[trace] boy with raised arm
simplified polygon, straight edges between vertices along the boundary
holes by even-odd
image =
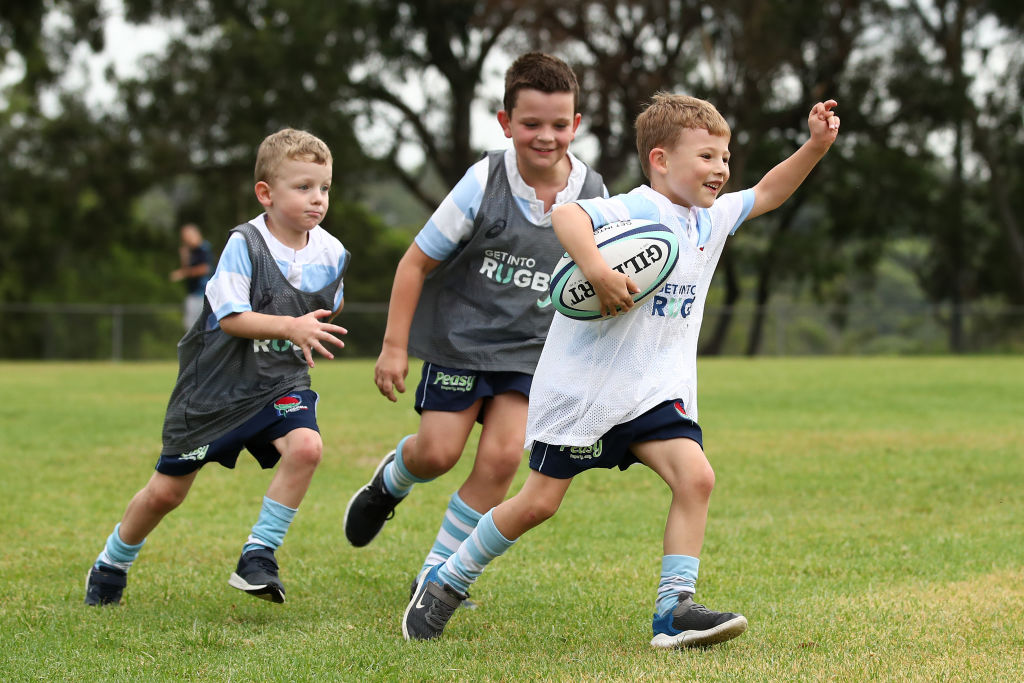
[[[503,500],[523,458],[527,403],[534,370],[553,314],[548,293],[549,274],[563,251],[550,225],[552,206],[585,197],[606,196],[601,177],[567,151],[580,123],[577,79],[569,66],[553,56],[533,51],[518,58],[506,72],[504,107],[496,116],[513,148],[491,152],[471,167],[439,206],[399,263],[394,280],[385,335],[374,375],[380,393],[395,402],[395,392],[404,392],[410,353],[424,360],[414,407],[421,416],[418,432],[404,437],[380,462],[369,482],[352,496],[345,514],[345,537],[357,548],[370,543],[414,485],[432,480],[449,471],[459,460],[475,422],[483,424],[473,467],[466,481],[451,497],[434,544],[417,572],[445,560],[467,536],[482,514]]]
[[[308,369],[314,367],[313,352],[333,358],[326,345],[345,346],[335,335],[347,330],[324,320],[339,312],[343,304],[343,274],[350,258],[342,243],[319,226],[328,208],[333,159],[327,145],[310,133],[286,128],[265,138],[258,150],[255,171],[255,195],[266,212],[233,230],[207,288],[202,314],[178,345],[179,371],[164,420],[162,453],[147,484],[133,497],[88,574],[85,602],[90,605],[119,604],[130,568],[151,530],[184,500],[200,468],[213,461],[232,469],[242,448],[246,448],[265,469],[278,465],[229,584],[254,596],[281,604],[286,598],[275,555],[321,460],[322,442],[316,419],[317,394],[311,390]]]
[[[555,316],[540,360],[530,398],[527,438],[532,445],[529,475],[520,492],[483,516],[470,536],[446,562],[433,566],[423,575],[404,614],[402,626],[405,639],[437,638],[473,583],[492,560],[506,551],[520,536],[555,514],[574,476],[590,468],[626,468],[637,461],[651,467],[672,491],[664,536],[661,578],[657,593],[651,646],[662,648],[712,644],[734,638],[746,629],[747,621],[741,614],[713,611],[693,601],[714,473],[703,451],[701,430],[697,422],[696,367],[697,340],[708,288],[726,239],[745,220],[777,208],[794,192],[835,140],[839,126],[834,100],[814,104],[808,118],[810,137],[794,154],[768,172],[754,188],[718,197],[729,176],[730,127],[709,102],[681,95],[658,94],[636,120],[638,154],[649,184],[609,199],[582,200],[557,208],[552,221],[559,239],[593,285],[607,319],[591,323]],[[606,224],[631,218],[652,220],[670,227],[681,243],[679,261],[657,296],[634,308],[631,294],[639,290],[627,276],[611,269],[597,251],[593,231]]]

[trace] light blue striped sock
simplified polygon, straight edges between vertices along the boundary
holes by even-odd
[[[105,565],[127,572],[137,557],[146,539],[136,545],[130,545],[121,540],[119,535],[120,523],[118,523],[113,531],[109,536],[103,549],[97,558],[95,566]]]
[[[442,582],[450,585],[463,593],[467,593],[470,585],[479,577],[490,562],[508,550],[516,541],[507,539],[499,532],[492,519],[492,510],[483,515],[473,531],[457,550],[438,570],[438,577]]]
[[[662,614],[674,608],[681,593],[687,593],[692,594],[696,592],[695,586],[698,574],[699,564],[699,558],[685,555],[664,555],[662,562],[662,568],[656,604],[656,614]]]
[[[474,529],[483,515],[467,505],[456,491],[451,497],[442,523],[434,543],[424,562],[422,569],[426,569],[445,562],[458,548]]]
[[[243,547],[242,553],[252,550],[265,547],[276,551],[283,542],[286,533],[298,509],[293,509],[264,496],[261,510],[256,523],[253,527],[251,533]]]
[[[394,460],[385,467],[382,474],[385,487],[391,495],[401,499],[407,496],[415,484],[431,481],[431,479],[424,479],[417,477],[408,471],[405,466],[402,453],[404,444],[413,435],[407,435],[400,440],[396,448],[396,454]]]

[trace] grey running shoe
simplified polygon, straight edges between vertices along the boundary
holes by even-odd
[[[285,603],[285,591],[283,585],[278,576],[278,566],[273,551],[269,548],[259,548],[245,552],[240,556],[236,570],[229,579],[229,584],[233,587],[259,598],[277,603]]]
[[[94,606],[113,605],[119,604],[127,581],[126,573],[122,570],[104,565],[92,566],[87,576],[85,604]]]
[[[396,451],[392,450],[382,459],[368,484],[357,491],[350,500],[345,512],[344,527],[346,537],[353,546],[360,547],[368,545],[380,531],[386,522],[394,516],[394,509],[402,499],[393,496],[387,491],[383,481],[383,471],[386,465],[394,460]]]
[[[682,594],[675,608],[660,615],[655,615],[653,621],[654,636],[650,645],[659,648],[674,648],[696,646],[705,646],[729,640],[738,636],[746,630],[748,624],[744,616],[729,612],[717,612],[693,602],[691,594]]]
[[[409,600],[411,601],[416,591],[420,578],[428,570],[424,569],[416,578],[414,578],[410,586]],[[477,609],[479,605],[467,597],[462,602],[460,606],[465,609]]]
[[[468,596],[439,581],[438,572],[440,565],[435,565],[420,580],[416,590],[403,615],[402,627],[403,635],[406,640],[428,640],[441,636],[446,625],[454,612]]]

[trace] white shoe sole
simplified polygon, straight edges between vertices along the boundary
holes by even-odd
[[[278,587],[267,584],[259,585],[254,585],[250,584],[238,574],[233,572],[230,577],[228,582],[230,586],[243,591],[255,597],[280,604],[285,602],[285,595]]]
[[[653,647],[664,649],[671,649],[683,647],[695,647],[711,645],[732,639],[740,635],[747,629],[748,623],[745,617],[740,615],[711,629],[700,631],[685,631],[674,636],[666,634],[658,634],[650,641]]]

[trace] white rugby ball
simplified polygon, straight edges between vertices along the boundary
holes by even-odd
[[[631,219],[607,224],[597,229],[594,234],[599,251],[607,264],[613,269],[626,274],[641,290],[632,296],[637,304],[644,302],[660,288],[675,266],[679,256],[679,241],[670,228],[650,220]],[[573,319],[586,321],[602,319],[599,300],[592,286],[570,256],[566,252],[557,264],[552,274],[550,288],[552,304],[557,311]]]

